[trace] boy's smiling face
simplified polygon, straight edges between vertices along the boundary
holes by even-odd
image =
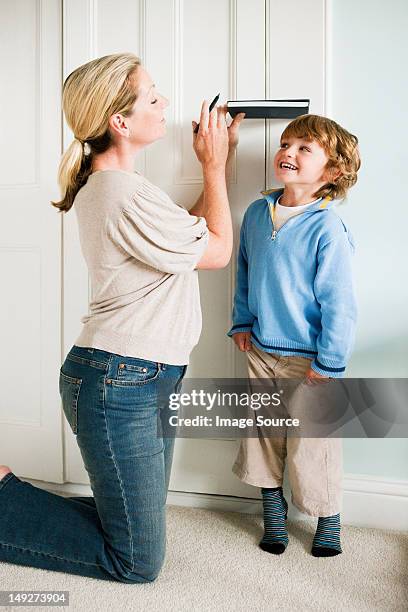
[[[315,140],[309,141],[305,139],[292,136],[286,138],[282,138],[280,146],[274,158],[274,170],[276,179],[286,185],[294,185],[309,187],[316,191],[327,182],[331,180],[330,173],[326,169],[328,158],[322,146]]]

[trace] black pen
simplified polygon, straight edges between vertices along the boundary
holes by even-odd
[[[220,92],[213,100],[210,105],[209,108],[209,113],[211,112],[218,101],[218,100],[220,96]],[[199,122],[198,124],[194,130],[194,133],[197,133],[199,128],[199,124],[200,126]]]

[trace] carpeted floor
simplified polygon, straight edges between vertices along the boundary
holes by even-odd
[[[343,554],[327,559],[316,559],[309,552],[314,532],[314,522],[289,522],[289,546],[284,554],[276,557],[262,551],[257,545],[262,533],[262,516],[169,506],[167,560],[157,581],[147,585],[131,585],[85,578],[57,572],[35,569],[0,562],[0,590],[67,590],[70,594],[70,609],[76,611],[131,611],[161,612],[288,611],[406,612],[408,608],[408,533],[348,527],[342,529]]]

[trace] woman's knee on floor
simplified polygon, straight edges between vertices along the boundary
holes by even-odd
[[[164,559],[153,559],[147,561],[144,558],[143,562],[136,561],[130,570],[126,571],[124,570],[122,574],[116,578],[121,582],[130,583],[134,584],[149,583],[154,582],[157,578],[163,566]]]
[[[155,581],[161,571],[165,558],[165,540],[161,538],[156,543],[150,542],[150,546],[145,547],[141,546],[133,550],[133,556],[121,559],[116,565],[117,579],[124,582],[131,583],[149,583]]]

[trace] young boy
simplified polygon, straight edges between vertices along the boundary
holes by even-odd
[[[284,184],[284,188],[261,192],[265,196],[253,202],[246,211],[241,228],[236,290],[234,302],[232,327],[228,333],[241,351],[247,352],[249,376],[253,378],[300,378],[311,384],[321,383],[330,378],[342,378],[353,345],[356,316],[356,306],[352,282],[351,259],[354,248],[351,235],[339,216],[333,211],[333,200],[343,199],[356,181],[360,162],[357,138],[329,118],[308,114],[294,119],[282,133],[280,146],[274,158],[275,179]],[[342,455],[341,438],[262,437],[242,439],[233,470],[242,481],[262,488],[264,519],[264,535],[260,543],[261,549],[274,554],[281,554],[289,543],[286,527],[287,503],[283,496],[282,486],[284,467],[287,460],[293,504],[304,513],[319,519],[312,547],[313,556],[333,556],[342,552],[340,541],[340,522]]]

